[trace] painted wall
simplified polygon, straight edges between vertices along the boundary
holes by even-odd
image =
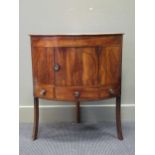
[[[135,101],[134,92],[134,86],[135,88],[134,79],[134,36],[134,0],[21,0],[20,3],[20,121],[32,121],[31,117],[27,117],[32,115],[33,95],[32,81],[31,58],[30,41],[29,34],[75,34],[98,33],[124,33],[123,53],[122,72],[122,104],[125,109],[122,116],[124,120],[134,120],[134,99]],[[53,120],[51,116],[50,120],[63,121],[66,114],[70,116],[65,120],[67,120],[71,116],[74,117],[73,107],[73,103],[62,102],[53,102],[45,101],[41,100],[41,104],[43,109],[48,107],[46,105],[51,108],[51,110],[58,111],[62,114],[58,116]],[[93,105],[97,105],[100,110],[100,105],[113,109],[114,104],[114,100],[105,100],[107,101],[102,101],[82,103],[83,107],[83,117],[87,118],[86,121],[90,119],[91,112],[85,112]],[[102,111],[97,111],[101,113],[98,118],[96,116],[96,122],[99,117],[101,121]],[[115,118],[110,113],[106,115],[112,119]],[[67,107],[71,109],[69,112],[65,110]],[[59,107],[56,107],[57,103],[58,103]],[[47,118],[42,120],[46,121]],[[74,120],[73,118],[68,120]]]

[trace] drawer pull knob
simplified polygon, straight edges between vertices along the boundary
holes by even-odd
[[[75,97],[79,97],[80,96],[80,92],[79,91],[75,91],[74,94]]]
[[[115,92],[114,91],[111,87],[109,90],[109,93],[112,95],[114,95]]]
[[[59,64],[55,64],[54,67],[54,71],[59,71],[60,67]]]
[[[40,92],[41,97],[42,96],[46,94],[46,90],[44,89],[43,88]]]

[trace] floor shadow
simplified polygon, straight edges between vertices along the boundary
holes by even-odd
[[[91,124],[82,124],[84,125],[78,124],[74,124],[70,125],[64,124],[59,124],[55,125],[48,125],[40,127],[40,130],[38,138],[41,139],[46,139],[54,141],[70,142],[85,141],[95,140],[99,141],[104,139],[104,136],[106,140],[110,140],[112,138],[116,138],[115,135],[115,133],[112,133],[105,128],[105,130],[100,126],[95,125]]]

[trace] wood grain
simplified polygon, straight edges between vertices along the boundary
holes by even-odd
[[[54,99],[54,94],[55,94],[54,90],[54,86],[47,84],[37,84],[39,85],[35,85],[34,90],[34,96],[45,99]],[[45,90],[45,93],[43,94],[40,93],[42,92],[40,91]]]
[[[84,47],[78,48],[74,47],[76,48],[56,48],[55,53],[55,63],[60,65],[60,69],[58,73],[57,71],[55,74],[55,85],[58,86],[80,86],[84,85],[87,86],[91,86],[98,85],[98,56],[95,50],[97,50],[93,47],[89,48]]]
[[[78,36],[74,35],[76,36],[43,36],[45,37],[37,36],[31,36],[31,38],[33,42],[33,46],[36,47],[77,47],[86,46],[86,47],[91,45],[96,46],[107,46],[111,45],[116,46],[120,44],[122,40],[122,35],[109,35],[93,36],[89,35],[91,36],[86,36],[80,37],[82,36]]]
[[[46,99],[65,100],[74,100],[73,92],[77,90],[81,92],[80,100],[89,100],[102,99],[116,96],[121,94],[121,66],[122,38],[122,34],[115,35],[78,35],[80,36],[73,35],[67,36],[63,35],[57,36],[58,35],[50,36],[39,36],[31,35],[32,49],[32,57],[34,92],[34,96]],[[44,88],[46,91],[45,95],[40,95],[40,91]],[[58,65],[59,68],[56,72],[54,69],[54,65]],[[113,88],[114,93],[110,95],[109,89]]]
[[[37,138],[39,118],[39,98],[51,100],[75,101],[77,109],[76,112],[77,118],[77,122],[80,122],[80,101],[99,100],[116,97],[116,119],[117,135],[120,140],[124,139],[123,138],[121,124],[121,111],[120,107],[121,101],[120,99],[121,95],[121,72],[122,50],[122,34],[108,34],[104,35],[31,35],[32,62],[33,77],[34,101],[34,120],[33,139]]]
[[[110,46],[108,47],[102,48],[100,55],[99,64],[100,62],[99,75],[100,79],[100,83],[103,87],[105,85],[120,84],[121,74],[121,46]]]
[[[32,47],[32,64],[33,74],[34,84],[48,84],[53,85],[54,83],[54,73],[53,69],[54,61],[54,52],[52,48],[48,48],[42,47],[40,48]]]
[[[74,94],[77,90],[80,94],[79,100],[83,100],[98,99],[99,97],[99,93],[98,88],[79,87],[56,87],[55,90],[55,95],[56,99],[65,100],[75,100],[75,96]]]

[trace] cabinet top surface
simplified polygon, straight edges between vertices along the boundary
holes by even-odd
[[[121,35],[125,35],[122,33],[116,33],[112,34],[47,34],[49,35],[43,34],[30,34],[30,37],[90,37],[93,36],[91,37],[96,36],[108,36]]]

